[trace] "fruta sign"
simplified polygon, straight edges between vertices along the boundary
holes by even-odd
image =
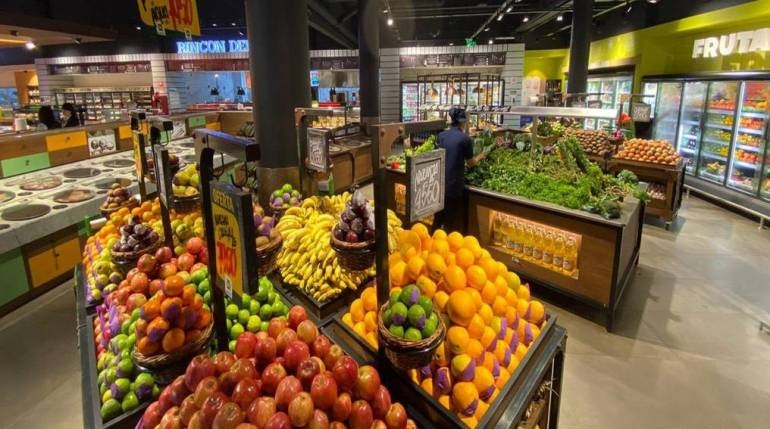
[[[714,58],[736,54],[743,54],[757,52],[770,52],[770,28],[763,28],[758,30],[733,33],[716,37],[709,37],[701,39],[695,39],[693,47],[692,58]]]

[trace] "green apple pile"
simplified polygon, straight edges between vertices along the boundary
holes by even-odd
[[[438,326],[438,315],[433,309],[432,300],[422,295],[416,285],[411,284],[398,291],[392,292],[389,301],[389,306],[383,313],[383,322],[391,334],[397,337],[412,341],[418,341],[433,335]]]
[[[246,331],[254,333],[262,331],[267,331],[269,322],[274,317],[287,316],[289,309],[288,305],[274,289],[272,282],[267,277],[260,277],[258,291],[251,296],[243,294],[240,306],[227,300],[226,305],[226,323],[230,338],[229,346],[230,351],[234,351],[236,341],[239,335]],[[203,299],[206,301],[206,294]]]
[[[99,252],[95,257],[87,259],[84,264],[85,268],[86,282],[86,301],[90,304],[97,304],[102,301],[103,297],[117,289],[119,283],[125,278],[112,261],[112,255],[111,248],[118,239],[112,238]]]
[[[172,184],[172,191],[174,196],[182,197],[194,196],[200,194],[198,189],[200,182],[200,177],[195,164],[190,164],[180,171],[173,177]]]

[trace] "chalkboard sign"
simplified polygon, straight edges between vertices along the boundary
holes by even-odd
[[[329,147],[328,143],[329,133],[327,130],[308,128],[307,131],[307,147],[308,167],[314,170],[324,173],[328,171],[329,163]]]
[[[651,105],[646,103],[636,102],[631,102],[631,117],[634,122],[643,122],[648,123],[651,119]]]
[[[407,157],[407,165],[406,169],[408,181],[406,188],[407,213],[409,214],[409,221],[413,222],[436,213],[444,209],[445,185],[445,160],[446,154],[443,148],[421,154]]]

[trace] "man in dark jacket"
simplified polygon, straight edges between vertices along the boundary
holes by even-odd
[[[473,157],[473,140],[463,131],[467,119],[465,111],[459,108],[452,108],[449,113],[451,124],[449,128],[438,135],[438,146],[446,150],[445,195],[444,210],[436,214],[433,223],[434,228],[441,228],[448,232],[455,231],[465,233],[467,204],[464,178],[466,161],[468,166],[475,166],[487,155],[483,153]]]
[[[62,123],[64,128],[71,127],[77,127],[81,125],[79,122],[78,116],[75,108],[72,103],[64,103],[62,106],[61,117],[62,115]]]

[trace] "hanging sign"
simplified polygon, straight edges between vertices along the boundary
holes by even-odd
[[[146,25],[155,27],[158,34],[165,35],[165,30],[178,32],[198,36],[201,34],[196,0],[137,0],[137,4],[142,22]]]
[[[638,102],[632,102],[630,108],[631,111],[630,114],[631,117],[634,122],[642,122],[646,123],[650,122],[651,114],[651,105],[646,103]]]
[[[325,173],[328,171],[329,163],[329,147],[328,142],[329,134],[327,130],[308,128],[307,131],[307,147],[308,167],[317,171]]]
[[[177,54],[208,54],[231,53],[248,53],[249,49],[249,44],[247,39],[236,39],[232,40],[208,40],[186,41],[176,41]]]
[[[692,58],[696,59],[701,58],[716,58],[722,56],[729,56],[735,54],[743,54],[755,52],[770,52],[770,28],[762,28],[751,31],[746,31],[717,36],[703,38],[695,40],[693,45]]]
[[[444,209],[445,187],[445,160],[446,154],[444,149],[438,149],[406,158],[407,164],[406,168],[408,180],[406,187],[406,195],[407,211],[410,223],[431,215]]]
[[[250,192],[244,192],[230,184],[211,180],[211,211],[213,219],[214,230],[216,277],[217,286],[221,288],[227,297],[239,301],[242,294],[256,292],[252,286],[257,278],[257,270],[256,251],[252,214],[252,200]]]

